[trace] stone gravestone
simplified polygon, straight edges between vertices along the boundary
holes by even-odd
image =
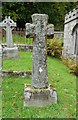
[[[49,36],[54,34],[54,26],[52,24],[48,25],[47,26],[48,20],[48,15],[44,14],[33,14],[32,17],[32,22],[33,22],[32,24],[28,23],[26,23],[26,36],[33,36],[33,60],[32,77],[32,85],[26,85],[25,83],[24,96],[24,106],[44,106],[49,104],[56,103],[57,101],[57,97],[56,90],[52,88],[51,87],[48,83],[47,66],[47,47],[46,42],[47,42],[46,38],[47,40],[47,35]]]
[[[74,59],[78,57],[78,7],[74,9],[67,14],[66,14],[65,18],[64,29],[64,47],[63,45],[64,48],[62,53],[63,57],[72,58]]]
[[[12,31],[14,28],[15,26],[16,28],[16,23],[9,17],[11,16],[7,17],[7,15],[4,20],[0,23],[0,27],[2,27],[6,32],[6,46],[3,50],[4,59],[5,58],[17,58],[18,56],[18,48],[17,47],[13,45]]]

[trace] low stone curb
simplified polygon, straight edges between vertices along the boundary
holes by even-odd
[[[20,49],[26,51],[32,51],[33,49],[33,45],[23,44],[14,44],[14,46],[16,46]],[[2,47],[5,48],[6,46],[6,44],[2,44]]]
[[[27,51],[32,51],[33,49],[33,45],[20,44],[17,44],[17,47],[22,50]]]
[[[7,70],[3,70],[2,73],[2,77],[12,76],[16,77],[25,78],[30,78],[32,75],[32,71],[31,70],[29,71],[17,71]]]

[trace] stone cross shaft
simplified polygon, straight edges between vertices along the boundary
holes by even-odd
[[[8,17],[6,16],[4,20],[0,23],[0,27],[4,27],[3,28],[6,32],[6,41],[7,47],[11,48],[12,46],[13,48],[13,42],[12,35],[12,31],[14,28],[15,26],[16,28],[16,24],[11,18],[10,20],[10,16]]]
[[[26,23],[26,34],[27,38],[29,36],[33,36],[34,40],[33,41],[33,61],[32,76],[32,87],[37,88],[47,88],[48,86],[48,82],[47,67],[47,44],[46,46],[47,40],[47,35],[49,36],[54,34],[54,28],[53,24],[51,24],[47,25],[48,21],[48,15],[44,14],[33,14],[32,17],[32,22],[34,23],[30,24],[32,23]]]

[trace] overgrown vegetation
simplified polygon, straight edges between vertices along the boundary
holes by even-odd
[[[31,78],[17,78],[13,76],[14,77],[7,77],[3,78],[2,87],[2,117],[5,118],[35,118],[47,118],[49,119],[54,118],[58,119],[56,118],[76,118],[76,76],[72,74],[69,74],[69,68],[64,65],[61,61],[56,58],[54,58],[48,57],[48,79],[50,84],[56,88],[58,97],[58,102],[57,104],[51,105],[44,107],[39,108],[33,107],[24,107],[24,85],[25,83],[30,84],[31,82]],[[17,70],[17,67],[19,71],[21,69],[26,70],[32,69],[32,53],[30,52],[22,52],[24,51],[20,52],[20,59],[22,60],[13,60],[13,62],[10,60],[4,60],[3,63],[3,67],[4,69],[8,69],[12,67],[12,69]],[[18,65],[19,63],[19,67]]]
[[[64,64],[68,67],[69,67],[69,72],[74,74],[78,76],[78,62],[75,60],[70,59],[66,58],[63,58],[62,56],[62,60]]]
[[[62,52],[62,48],[63,40],[61,40],[57,38],[53,37],[55,38],[47,40],[47,54],[50,56],[58,58],[61,58]]]
[[[65,65],[69,68],[69,72],[74,74],[78,76],[78,61],[77,61],[74,59],[66,58],[62,57],[62,53],[63,45],[62,47],[63,43],[63,40],[61,40],[57,38],[53,37],[55,38],[47,40],[47,54],[52,57],[59,58],[62,60]]]

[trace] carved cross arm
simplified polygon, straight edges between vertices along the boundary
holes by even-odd
[[[29,37],[34,37],[35,32],[34,31],[35,27],[36,26],[30,23],[26,23],[25,25],[26,29],[26,35],[27,39]]]
[[[12,30],[13,30],[15,26],[16,27],[17,26],[16,22],[14,22],[10,25],[11,29]]]
[[[0,27],[6,27],[6,23],[7,17],[6,15],[5,18],[1,23],[0,21]]]
[[[13,23],[9,26],[12,27],[16,27],[17,23],[16,25],[16,22]]]
[[[5,27],[6,25],[6,23],[2,22],[0,22],[0,27]]]
[[[53,38],[54,34],[54,25],[53,24],[49,24],[48,26],[47,24],[47,37],[52,38]]]

